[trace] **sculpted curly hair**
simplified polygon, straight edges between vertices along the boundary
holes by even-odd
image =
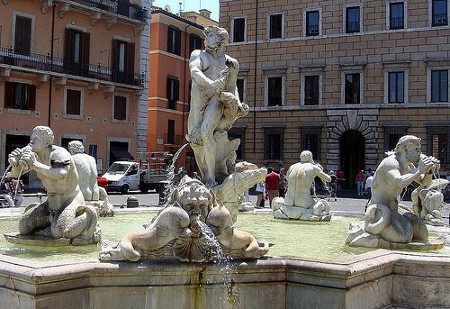
[[[54,135],[52,131],[49,127],[45,126],[37,126],[33,129],[32,134],[39,134],[43,136],[43,139],[46,144],[49,145],[53,144],[54,140]]]

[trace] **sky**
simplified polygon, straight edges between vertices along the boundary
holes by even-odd
[[[194,11],[198,12],[200,8],[207,9],[212,12],[211,17],[214,20],[218,21],[219,17],[219,0],[155,0],[153,3],[154,6],[162,7],[163,9],[168,4],[171,8],[171,13],[178,13],[180,7],[179,3],[182,2],[183,10],[186,11]]]

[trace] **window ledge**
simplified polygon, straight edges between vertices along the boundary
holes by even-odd
[[[77,120],[82,120],[84,119],[83,115],[77,115],[67,114],[63,114],[63,118]]]
[[[31,115],[32,110],[16,109],[12,108],[8,108],[7,111],[9,113],[14,114],[18,114]]]
[[[112,118],[111,121],[111,123],[122,124],[128,124],[129,122],[129,120],[119,120]]]

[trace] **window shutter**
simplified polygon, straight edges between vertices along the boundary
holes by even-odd
[[[84,76],[88,76],[89,71],[89,67],[90,47],[90,33],[83,33],[82,52],[82,56],[83,74]]]
[[[34,85],[28,85],[28,106],[29,110],[35,110],[36,96],[36,86]]]
[[[134,74],[134,70],[135,54],[135,43],[128,43],[127,46],[127,72],[128,72],[130,77],[133,78],[135,77],[131,76]]]
[[[66,62],[72,59],[73,59],[72,48],[72,40],[71,29],[67,28],[66,27],[65,31],[64,54],[64,57],[66,61]]]
[[[168,35],[167,46],[167,50],[170,52],[174,52],[174,47],[172,46],[173,38],[174,29],[170,27],[168,29]]]
[[[175,53],[178,55],[180,55],[181,51],[181,31],[178,30],[174,33],[176,33],[176,48]]]
[[[31,20],[32,19],[20,16],[16,16],[15,32],[14,49],[16,53],[23,55],[29,56],[31,48]]]
[[[179,84],[180,84],[179,80],[174,80],[174,102],[179,101]]]
[[[166,96],[169,101],[171,100],[171,79],[169,78],[167,78],[166,87]]]
[[[114,74],[118,71],[118,64],[119,54],[118,56],[119,50],[119,44],[118,40],[114,40],[116,39],[112,40],[111,60],[111,67],[113,71],[113,75]]]
[[[9,82],[5,82],[5,94],[4,107],[7,108],[11,108],[13,100],[12,101],[13,93],[13,84]]]

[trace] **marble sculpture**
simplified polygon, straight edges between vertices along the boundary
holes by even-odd
[[[82,142],[77,140],[69,142],[68,149],[73,158],[78,173],[80,190],[82,191],[86,203],[95,207],[98,211],[100,216],[103,217],[114,216],[114,211],[113,207],[109,202],[106,190],[97,184],[97,167],[95,158],[85,153],[84,152],[84,146]]]
[[[168,260],[173,259],[195,262],[217,261],[220,256],[228,256],[233,258],[246,259],[259,258],[268,252],[270,244],[259,242],[249,233],[235,229],[233,223],[236,219],[238,208],[242,202],[245,190],[265,178],[267,170],[247,162],[236,163],[236,152],[240,143],[239,139],[229,140],[227,132],[238,118],[248,114],[248,106],[240,101],[236,83],[239,66],[238,61],[223,53],[228,41],[229,35],[225,29],[213,26],[205,28],[205,50],[196,50],[191,53],[190,66],[192,81],[192,91],[191,108],[188,120],[188,133],[186,138],[194,151],[195,158],[202,175],[202,180],[183,177],[179,184],[171,188],[172,193],[166,206],[145,230],[127,233],[119,245],[106,246],[100,255],[101,260],[129,260],[133,261],[149,259]]]
[[[351,246],[393,248],[400,248],[399,244],[420,243],[424,245],[428,244],[428,231],[424,222],[416,215],[400,204],[398,198],[404,189],[414,181],[423,187],[427,187],[431,184],[433,173],[437,172],[441,163],[435,158],[421,153],[421,146],[420,139],[412,135],[407,135],[400,138],[393,152],[388,153],[388,157],[382,160],[375,172],[372,187],[372,197],[366,210],[364,227],[357,225],[352,225],[345,242]]]
[[[12,167],[11,171],[14,178],[32,170],[35,171],[47,191],[47,200],[41,204],[28,206],[19,222],[19,238],[25,236],[46,236],[52,239],[68,239],[72,245],[81,245],[94,244],[100,241],[101,232],[97,222],[98,217],[96,209],[92,206],[86,204],[85,199],[79,185],[79,175],[73,158],[66,149],[52,144],[54,139],[53,131],[47,126],[38,126],[33,129],[29,145],[21,149],[16,149],[9,155],[8,160]]]
[[[141,231],[134,231],[125,235],[120,244],[104,249],[100,254],[100,260],[128,260],[132,261],[145,260],[175,260],[194,262],[200,262],[217,261],[219,256],[225,254],[233,258],[244,259],[259,258],[269,251],[270,243],[258,242],[251,234],[234,228],[232,218],[228,210],[217,198],[213,191],[207,187],[199,180],[185,176],[173,191],[166,207],[157,215],[149,226]]]
[[[312,153],[306,150],[300,153],[300,161],[289,168],[286,176],[288,184],[288,189],[285,198],[279,197],[273,199],[272,206],[274,218],[283,219],[291,219],[311,221],[329,221],[331,217],[329,213],[329,205],[327,201],[323,199],[317,200],[310,195],[310,190],[314,182],[315,177],[318,177],[325,182],[330,182],[332,178],[323,171],[321,166],[313,161]]]
[[[413,191],[411,195],[411,199],[413,203],[413,212],[423,220],[427,224],[437,226],[444,226],[443,216],[441,212],[444,205],[444,197],[441,191],[445,189],[449,185],[449,181],[445,179],[433,179],[429,185],[425,186],[419,186]]]

